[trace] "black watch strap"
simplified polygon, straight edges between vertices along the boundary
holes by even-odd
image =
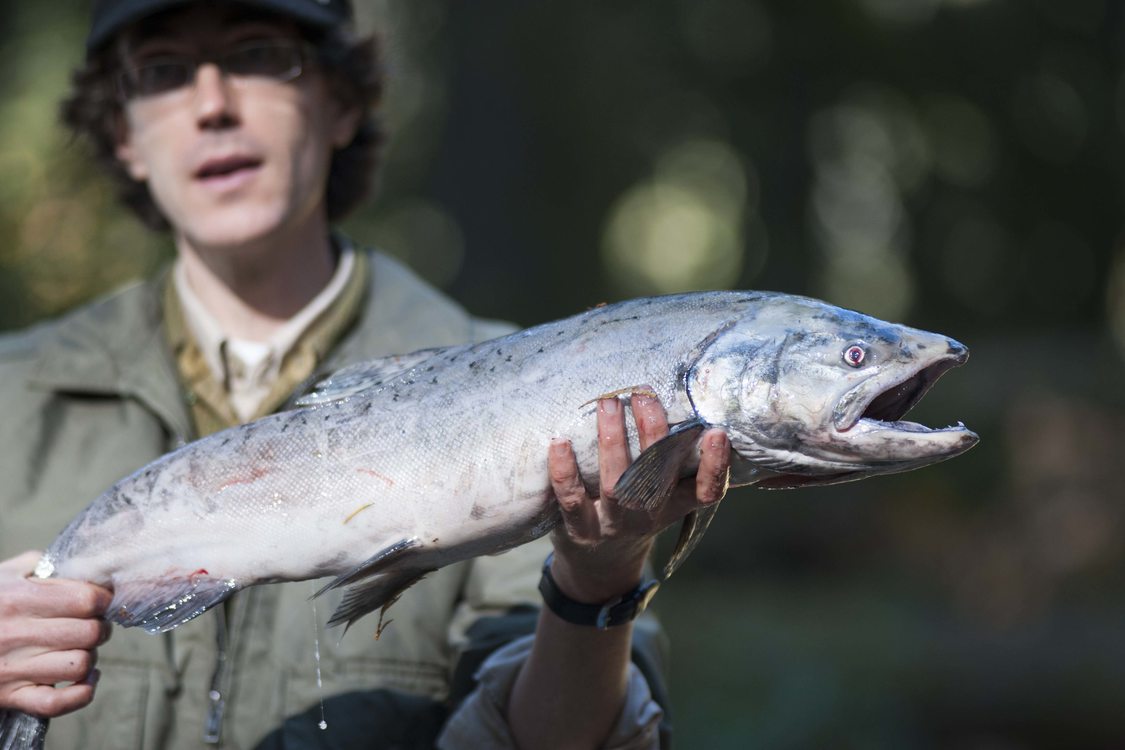
[[[601,630],[631,622],[644,611],[660,586],[657,580],[642,581],[635,589],[601,604],[593,604],[577,602],[562,592],[550,572],[553,553],[546,558],[539,585],[539,590],[547,607],[556,615],[567,622],[578,625],[595,627]]]

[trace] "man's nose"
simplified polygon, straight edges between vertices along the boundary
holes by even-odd
[[[194,105],[197,122],[200,128],[226,127],[237,121],[237,105],[236,98],[228,77],[224,75],[219,66],[209,61],[199,65],[195,73],[194,88]]]

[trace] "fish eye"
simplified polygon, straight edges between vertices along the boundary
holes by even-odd
[[[857,344],[853,344],[846,349],[843,353],[844,362],[853,367],[860,367],[866,358],[866,348]]]

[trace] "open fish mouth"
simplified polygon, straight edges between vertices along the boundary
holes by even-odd
[[[834,413],[834,425],[839,432],[848,432],[861,423],[870,428],[877,428],[916,433],[926,433],[968,431],[962,423],[940,428],[934,428],[902,419],[925,395],[939,378],[949,370],[965,363],[968,358],[968,348],[950,339],[948,351],[932,359],[904,377],[885,384],[878,382],[878,377],[863,381],[843,396]]]
[[[948,427],[933,428],[903,419],[944,373],[968,361],[968,349],[962,345],[949,339],[948,350],[919,361],[918,366],[903,373],[902,369],[874,376],[859,383],[841,397],[835,409],[826,442],[820,445],[819,456],[826,460],[819,470],[795,472],[791,470],[764,478],[756,484],[766,490],[835,484],[860,479],[875,474],[894,473],[920,467],[950,458],[972,448],[979,440],[977,435],[960,422]]]

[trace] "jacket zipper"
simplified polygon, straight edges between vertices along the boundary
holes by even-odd
[[[205,721],[203,740],[207,745],[219,745],[222,740],[222,732],[226,703],[225,695],[227,688],[229,637],[227,623],[226,603],[214,609],[214,618],[216,622],[216,661],[211,680],[208,695],[208,709]]]

